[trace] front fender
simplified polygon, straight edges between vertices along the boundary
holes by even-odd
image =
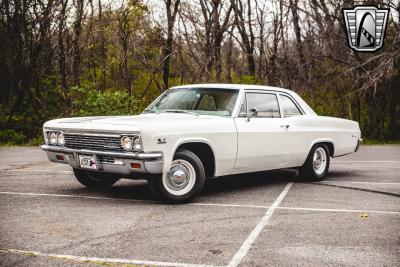
[[[183,137],[181,138],[180,138],[175,141],[170,149],[170,153],[168,153],[168,156],[164,157],[164,172],[168,172],[170,168],[173,158],[177,150],[181,145],[191,143],[203,143],[208,145],[211,149],[215,158],[215,153],[213,144],[212,143],[209,139],[205,138],[195,137]],[[215,161],[215,170],[217,170],[217,161]]]

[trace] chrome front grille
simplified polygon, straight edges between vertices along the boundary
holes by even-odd
[[[64,133],[65,139],[65,147],[73,149],[80,149],[95,150],[104,151],[123,152],[127,152],[123,148],[121,144],[121,137],[103,136],[74,134]]]

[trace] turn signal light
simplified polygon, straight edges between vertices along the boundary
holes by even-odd
[[[141,169],[141,164],[139,163],[131,163],[131,167],[134,169]]]
[[[60,155],[56,155],[57,160],[64,160],[64,156]]]

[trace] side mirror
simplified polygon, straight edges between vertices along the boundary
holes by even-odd
[[[247,117],[247,121],[246,119],[247,122],[250,121],[250,118],[256,116],[257,116],[258,112],[256,108],[251,108],[249,113]]]

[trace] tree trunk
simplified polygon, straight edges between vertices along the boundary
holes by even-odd
[[[68,110],[71,106],[71,101],[68,90],[67,76],[66,55],[66,51],[64,41],[64,37],[66,29],[65,30],[66,24],[66,9],[68,2],[68,0],[63,0],[59,17],[58,38],[59,63],[59,71],[61,83],[61,88],[63,92],[66,99],[67,108]]]
[[[76,14],[75,21],[73,27],[74,36],[73,39],[73,73],[73,82],[74,86],[79,86],[80,84],[80,75],[81,61],[81,57],[80,40],[82,28],[82,23],[84,11],[84,0],[76,0]]]
[[[170,67],[170,57],[173,51],[172,52],[173,40],[173,35],[174,25],[180,2],[180,0],[175,0],[173,10],[171,10],[172,6],[172,0],[165,0],[166,9],[167,15],[167,39],[163,49],[163,57],[165,58],[162,69],[163,71],[163,90],[164,90],[168,89],[169,85]]]
[[[298,5],[298,0],[289,0],[292,15],[293,19],[293,24],[296,40],[296,46],[300,61],[300,71],[302,71],[303,70],[306,63],[304,52],[304,46],[301,37],[301,29],[299,25]]]
[[[256,67],[255,66],[254,53],[254,49],[255,37],[253,33],[253,26],[251,22],[251,1],[249,0],[247,2],[247,26],[246,28],[246,22],[244,18],[245,12],[243,9],[243,5],[241,0],[230,0],[235,14],[235,23],[237,27],[242,40],[242,49],[243,47],[246,54],[246,58],[248,66],[247,65],[249,75],[254,76]],[[247,28],[248,28],[249,33],[247,33]]]
[[[101,91],[105,90],[105,89],[107,85],[106,85],[107,57],[105,43],[104,28],[104,24],[102,14],[102,5],[101,0],[98,0],[99,11],[98,18],[99,16],[100,29],[99,33],[100,37],[100,50],[101,70],[100,84],[99,88]]]

